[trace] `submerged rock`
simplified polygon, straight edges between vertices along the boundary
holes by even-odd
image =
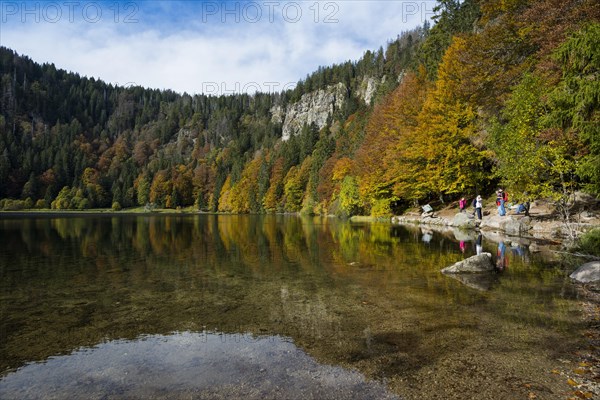
[[[481,254],[470,257],[464,260],[460,261],[456,263],[451,266],[445,268],[440,272],[448,274],[465,273],[470,273],[489,272],[493,271],[495,267],[492,262],[492,257],[491,253],[481,253]]]
[[[600,261],[593,261],[582,265],[570,275],[570,278],[582,283],[599,282],[600,280]]]
[[[456,228],[455,227],[452,231],[455,239],[460,242],[461,241],[467,242],[470,241],[476,241],[477,237],[477,233],[473,230],[468,230]]]
[[[454,273],[452,274],[448,274],[448,276],[459,281],[461,283],[468,287],[481,291],[489,291],[497,281],[497,274],[470,273],[462,274]]]

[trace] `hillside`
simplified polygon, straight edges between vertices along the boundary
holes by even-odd
[[[376,51],[367,51],[360,60],[318,69],[287,92],[214,96],[192,95],[134,87],[121,87],[61,70],[50,64],[39,65],[10,49],[0,47],[0,200],[0,209],[40,208],[81,209],[100,207],[130,207],[152,203],[168,209],[193,205],[198,210],[246,213],[289,212],[347,215],[364,214],[383,216],[429,200],[448,201],[491,191],[500,184],[521,200],[544,197],[563,205],[577,189],[600,195],[599,69],[600,5],[591,0],[496,1],[438,1],[433,28],[429,23],[401,35]]]

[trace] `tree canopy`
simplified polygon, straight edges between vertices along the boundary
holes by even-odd
[[[219,96],[191,95],[139,87],[119,87],[62,70],[49,63],[41,65],[4,47],[0,52],[0,209],[47,207],[59,209],[114,208],[152,205],[169,208],[194,207],[200,210],[244,213],[287,212],[388,215],[407,205],[439,199],[445,201],[481,193],[499,183],[520,197],[544,196],[558,199],[579,188],[600,196],[599,66],[600,8],[594,0],[438,1],[432,22],[402,34],[379,49],[365,52],[361,59],[317,69],[290,90],[280,93],[235,94]],[[341,106],[330,113],[324,126],[307,123],[287,140],[282,140],[283,118],[276,118],[306,94],[340,84],[345,88]]]

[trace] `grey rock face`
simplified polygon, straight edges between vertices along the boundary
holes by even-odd
[[[365,76],[362,81],[357,93],[357,97],[363,100],[366,105],[370,105],[373,97],[380,83],[374,78]]]
[[[299,133],[305,124],[308,125],[315,124],[320,129],[326,125],[328,117],[344,105],[346,94],[346,86],[342,83],[329,86],[327,88],[304,94],[298,102],[288,105],[284,113],[280,106],[275,106],[271,110],[274,119],[283,120],[282,135],[282,140],[288,140],[290,137]]]

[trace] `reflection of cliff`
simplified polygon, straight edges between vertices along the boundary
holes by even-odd
[[[386,376],[390,373],[415,374],[454,351],[442,343],[483,343],[477,332],[482,323],[486,332],[501,327],[498,339],[488,339],[493,343],[513,340],[503,336],[527,326],[527,340],[554,337],[553,329],[562,329],[568,319],[569,302],[554,291],[557,274],[540,264],[519,264],[517,257],[511,260],[512,275],[503,278],[491,294],[480,294],[442,275],[439,270],[463,257],[457,243],[447,236],[435,234],[428,244],[421,242],[421,233],[384,225],[351,225],[328,219],[303,219],[287,216],[178,216],[113,217],[24,220],[0,220],[3,241],[0,245],[1,316],[0,368],[17,367],[28,361],[43,359],[111,339],[138,337],[142,334],[164,334],[175,331],[218,331],[228,333],[246,332],[287,336],[322,362],[358,367],[372,377]]]

